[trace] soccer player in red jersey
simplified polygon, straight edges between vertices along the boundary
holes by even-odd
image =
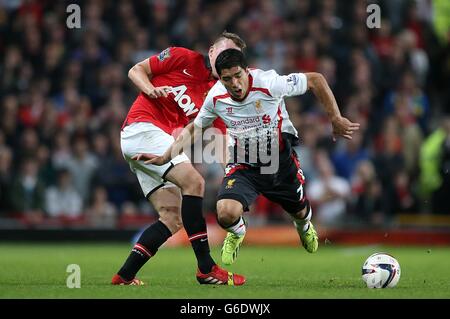
[[[159,214],[159,220],[145,230],[135,244],[129,256],[119,271],[112,277],[112,284],[121,285],[140,285],[144,283],[136,278],[136,274],[149,259],[154,256],[161,245],[184,225],[198,262],[197,279],[200,284],[242,285],[246,282],[244,277],[227,271],[219,267],[210,255],[205,218],[202,214],[202,203],[204,192],[204,179],[194,168],[184,153],[174,158],[164,166],[146,165],[139,157],[141,153],[162,155],[174,141],[173,133],[178,129],[182,129],[197,115],[207,93],[218,77],[214,67],[217,56],[226,49],[233,48],[241,50],[245,48],[245,42],[235,34],[224,32],[209,49],[208,57],[185,48],[177,47],[169,47],[158,54],[138,63],[130,69],[128,76],[141,91],[134,102],[124,122],[121,133],[121,146],[123,154],[138,179],[143,192]],[[221,120],[214,125],[223,131],[225,127]]]

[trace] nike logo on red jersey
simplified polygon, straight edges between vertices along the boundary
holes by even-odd
[[[187,69],[183,69],[183,71],[182,72],[187,75],[191,77],[193,77],[193,75],[189,74],[187,71]]]

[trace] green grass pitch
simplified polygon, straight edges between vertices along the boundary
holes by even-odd
[[[450,298],[450,247],[395,247],[365,246],[351,247],[330,245],[319,247],[317,254],[309,254],[301,247],[242,247],[237,262],[227,269],[247,275],[247,283],[240,287],[199,285],[195,278],[195,261],[193,253],[190,248],[163,248],[141,270],[138,277],[146,282],[147,286],[110,286],[110,279],[128,255],[131,245],[121,243],[107,244],[84,243],[56,244],[10,244],[2,243],[0,247],[0,298],[179,298],[183,299],[212,298],[222,299],[255,298],[295,299],[316,298],[371,298]],[[402,271],[399,283],[394,289],[367,289],[361,278],[361,267],[366,257],[375,252],[387,252],[398,258]],[[69,264],[78,264],[81,269],[81,289],[67,289],[66,281],[69,274],[65,270]],[[216,247],[212,250],[213,258],[220,261],[220,249]]]

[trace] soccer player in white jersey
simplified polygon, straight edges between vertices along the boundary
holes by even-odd
[[[313,253],[318,250],[318,237],[311,220],[312,210],[304,191],[305,178],[300,167],[298,158],[291,145],[298,140],[297,131],[290,121],[284,106],[284,97],[303,94],[310,89],[324,107],[333,127],[333,140],[337,135],[351,140],[353,132],[359,129],[359,123],[353,123],[341,115],[333,94],[323,76],[318,73],[295,73],[281,76],[274,71],[250,70],[241,51],[234,49],[227,49],[218,56],[215,65],[220,81],[215,84],[208,94],[200,111],[193,124],[188,125],[169,149],[161,156],[145,155],[147,162],[159,165],[166,163],[173,157],[180,153],[186,141],[194,142],[195,128],[204,129],[209,127],[216,118],[221,117],[227,127],[233,149],[218,196],[217,209],[218,223],[228,232],[222,248],[222,262],[231,265],[236,259],[237,253],[246,233],[246,225],[242,216],[260,193],[272,201],[281,205],[285,211],[291,215],[303,245],[308,252]],[[267,170],[276,160],[275,171]],[[270,156],[270,161],[261,161],[265,154]],[[255,144],[258,154],[252,154]]]

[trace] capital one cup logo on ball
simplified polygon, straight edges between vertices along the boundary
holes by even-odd
[[[400,266],[397,260],[392,256],[388,254],[384,253],[375,253],[368,257],[364,263],[362,269],[362,279],[366,284],[368,288],[391,288],[396,286],[400,278],[401,272]]]

